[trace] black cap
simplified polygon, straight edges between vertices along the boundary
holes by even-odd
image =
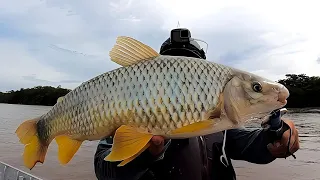
[[[173,29],[171,32],[171,37],[164,41],[160,48],[160,53],[161,55],[180,56],[193,57],[197,58],[206,59],[206,57],[205,53],[198,43],[193,40],[190,39],[191,35],[190,31],[187,29]],[[176,33],[185,33],[187,30],[189,33],[187,37],[183,37],[181,38],[182,35]],[[178,39],[180,38],[184,40],[178,41],[176,39]],[[172,36],[175,35],[173,39]],[[184,39],[188,38],[188,40]],[[175,40],[171,40],[174,39],[175,39]]]

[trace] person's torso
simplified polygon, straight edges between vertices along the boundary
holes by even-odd
[[[158,161],[146,172],[141,180],[181,180],[221,180],[219,179],[228,180],[233,180],[234,170],[229,160],[230,167],[224,167],[220,160],[222,143],[223,139],[223,132],[204,136],[187,139],[171,140],[171,144],[166,151],[163,159]]]

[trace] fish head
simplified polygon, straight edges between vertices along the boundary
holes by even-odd
[[[235,70],[233,75],[231,79],[227,84],[224,90],[224,108],[226,114],[230,120],[237,124],[242,124],[245,122],[250,121],[257,118],[259,119],[264,117],[268,115],[273,110],[281,108],[287,104],[287,99],[289,96],[289,91],[284,85],[257,75],[239,70]]]

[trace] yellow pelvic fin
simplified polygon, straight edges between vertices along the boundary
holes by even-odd
[[[36,164],[38,162],[43,163],[47,152],[48,146],[39,141],[39,137],[38,139],[37,124],[39,118],[35,118],[37,119],[27,120],[20,124],[16,131],[16,133],[22,144],[25,144],[25,147],[23,155],[24,166],[31,170]]]
[[[59,162],[64,165],[65,164],[67,164],[73,157],[80,147],[83,141],[80,141],[72,139],[70,136],[66,135],[60,135],[56,137],[55,138],[58,145],[58,154]]]
[[[138,156],[138,154],[142,152],[146,147],[144,146],[148,146],[148,143],[153,136],[152,134],[145,133],[139,132],[133,127],[122,125],[117,129],[114,137],[113,144],[111,151],[111,153],[104,159],[107,161],[118,161],[127,160],[123,163],[129,162],[135,158],[134,156]]]
[[[159,56],[159,55],[155,50],[148,46],[130,37],[120,36],[119,38],[118,36],[116,43],[112,49],[109,54],[111,60],[118,64],[123,66],[127,66],[132,65],[144,60]]]
[[[201,130],[212,128],[212,127],[214,123],[214,121],[212,120],[203,120],[205,121],[201,121],[190,124],[174,130],[170,133],[172,134],[189,133],[194,132],[203,131]]]
[[[148,142],[147,145],[142,148],[138,153],[131,157],[122,161],[121,163],[117,165],[118,167],[123,166],[135,159],[137,157],[143,152],[150,146],[150,142]]]

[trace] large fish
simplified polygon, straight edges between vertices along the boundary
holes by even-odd
[[[100,75],[82,84],[58,100],[51,110],[39,117],[24,122],[17,128],[16,133],[21,142],[25,145],[23,157],[25,166],[31,169],[35,166],[37,162],[43,163],[49,145],[54,138],[58,145],[58,157],[61,164],[67,164],[78,150],[84,140],[98,140],[110,136],[114,136],[114,141],[111,153],[104,159],[108,161],[121,161],[120,167],[130,162],[147,148],[150,144],[150,139],[157,134],[170,139],[185,138],[203,135],[240,127],[254,118],[260,118],[266,116],[271,111],[282,107],[286,105],[289,92],[283,85],[253,74],[223,65],[197,58],[160,55],[150,47],[130,37],[118,37],[117,42],[110,52],[110,59],[122,66],[122,67]]]

